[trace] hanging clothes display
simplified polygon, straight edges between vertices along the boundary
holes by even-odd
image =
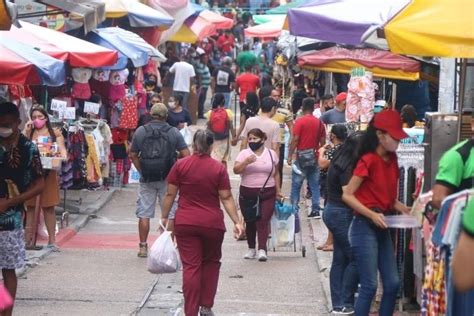
[[[132,94],[128,94],[123,98],[121,100],[122,110],[120,116],[120,122],[119,127],[123,129],[136,129],[138,124],[138,108],[137,110],[138,98]]]
[[[89,79],[91,78],[92,74],[92,70],[87,68],[73,68],[71,72],[74,82],[72,89],[72,93],[71,94],[73,98],[81,100],[88,100],[91,96],[91,91],[89,83]]]
[[[367,123],[372,119],[374,112],[373,112],[375,101],[375,90],[376,84],[373,83],[372,78],[372,73],[361,69],[352,71],[348,87],[346,105],[346,121],[351,122],[358,122]]]
[[[86,158],[88,154],[88,147],[83,129],[82,129],[76,125],[70,128],[67,142],[68,144],[68,153],[69,161],[72,165],[73,185],[72,187],[82,188],[86,186],[87,180]]]
[[[436,224],[433,231],[431,241],[432,246],[430,251],[437,256],[432,256],[435,260],[428,262],[425,272],[426,279],[423,288],[422,315],[428,316],[442,314],[449,316],[469,316],[474,314],[474,289],[465,293],[460,293],[455,290],[452,279],[451,266],[451,258],[456,248],[460,233],[462,229],[461,221],[463,213],[467,205],[468,200],[474,198],[474,189],[470,189],[449,196],[444,200],[436,220]],[[430,275],[433,277],[428,279],[429,274],[435,267],[437,273]],[[440,284],[445,287],[439,288]]]

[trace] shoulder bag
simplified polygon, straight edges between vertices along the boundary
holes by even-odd
[[[272,168],[263,186],[260,190],[258,195],[256,197],[250,198],[245,197],[244,205],[241,205],[242,214],[246,223],[258,221],[261,217],[260,202],[260,197],[264,190],[269,180],[272,175],[274,168],[274,163],[272,154],[270,149],[268,149],[270,155]]]

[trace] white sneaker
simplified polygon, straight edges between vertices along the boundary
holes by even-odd
[[[267,260],[267,255],[265,250],[260,249],[258,253],[258,260],[262,262],[268,261]]]
[[[256,255],[256,249],[249,249],[247,253],[245,254],[244,259],[255,259]]]

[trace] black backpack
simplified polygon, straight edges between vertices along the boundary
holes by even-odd
[[[175,147],[170,138],[169,131],[173,128],[167,124],[165,126],[157,128],[152,127],[149,123],[143,126],[146,132],[142,149],[140,153],[140,159],[142,182],[152,182],[165,180],[169,172],[177,159]]]

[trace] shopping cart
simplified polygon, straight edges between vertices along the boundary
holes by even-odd
[[[297,211],[290,204],[286,204],[282,201],[277,201],[274,214],[271,220],[271,237],[268,242],[268,249],[273,249],[274,252],[279,251],[292,251],[294,252],[301,251],[303,257],[306,257],[306,248],[303,241],[300,218]]]

